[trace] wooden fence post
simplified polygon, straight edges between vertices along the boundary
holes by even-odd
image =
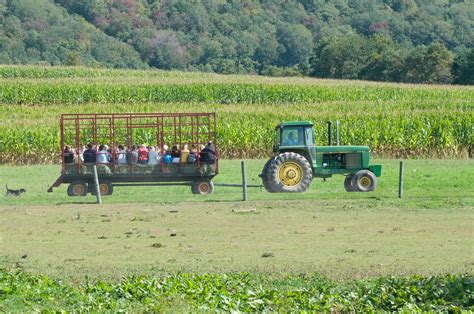
[[[245,168],[245,161],[243,161],[241,162],[242,174],[242,179],[243,197],[243,201],[247,201],[248,200],[247,187],[246,173]]]
[[[94,187],[97,199],[97,203],[100,204],[102,204],[101,196],[100,191],[98,177],[97,166],[95,165],[93,166],[94,178]]]
[[[398,197],[401,198],[402,198],[403,194],[403,182],[404,170],[404,166],[403,161],[400,161],[399,178],[399,186]]]

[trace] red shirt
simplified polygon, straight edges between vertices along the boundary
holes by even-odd
[[[138,160],[148,160],[148,152],[146,148],[139,148],[138,151]]]

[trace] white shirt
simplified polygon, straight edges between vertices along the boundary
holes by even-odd
[[[158,155],[156,151],[152,150],[150,150],[148,154],[148,164],[150,165],[154,165],[158,164]]]
[[[117,163],[122,164],[126,164],[127,162],[127,154],[125,150],[118,150],[117,155]]]

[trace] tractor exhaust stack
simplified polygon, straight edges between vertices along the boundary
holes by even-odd
[[[327,122],[328,126],[328,146],[331,146],[332,144],[332,122],[330,121]]]

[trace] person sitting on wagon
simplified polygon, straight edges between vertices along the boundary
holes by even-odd
[[[187,157],[187,162],[189,163],[193,163],[197,161],[198,157],[198,151],[195,145],[193,144],[191,147],[191,149]]]
[[[161,147],[163,148],[156,147],[159,148],[157,152],[157,158],[159,162],[164,162],[164,158],[167,152],[168,148],[169,147],[165,144]]]
[[[87,147],[87,148],[83,153],[84,164],[85,163],[95,163],[96,161],[96,150],[94,149],[92,144],[88,144]]]
[[[166,153],[164,156],[163,160],[165,164],[166,163],[167,164],[172,163],[173,159],[172,155],[170,153]]]
[[[74,172],[75,166],[74,164],[75,160],[75,153],[73,149],[68,145],[66,145],[64,149],[63,154],[64,170],[68,173]]]
[[[189,149],[187,144],[184,144],[181,151],[180,160],[181,163],[186,163],[187,161],[187,159],[190,153]]]
[[[99,150],[97,153],[97,162],[98,164],[97,169],[99,173],[111,174],[111,169],[106,165],[111,162],[111,156],[108,150],[108,146],[103,144],[99,146]]]
[[[123,145],[119,145],[118,147],[117,154],[117,163],[120,164],[126,164],[128,163],[127,156],[127,152],[125,150]]]
[[[128,154],[123,145],[119,145],[118,148],[115,153],[115,161],[117,165],[114,169],[115,169],[116,172],[123,174],[123,173],[127,173],[128,167]]]
[[[145,144],[141,144],[138,150],[138,163],[141,164],[147,164],[148,162],[149,157],[148,156],[148,151]]]
[[[167,147],[165,144],[161,149],[160,146],[156,146],[156,152],[157,156],[156,158],[158,162],[159,163],[163,162],[163,160]]]
[[[201,151],[199,155],[200,163],[201,161],[200,167],[201,165],[200,170],[201,174],[209,174],[213,172],[214,172],[215,154],[215,148],[213,144],[209,141],[205,147]]]
[[[149,146],[148,149],[148,165],[154,165],[158,164],[158,155],[156,151],[154,146]]]
[[[215,162],[215,146],[209,141],[205,147],[201,150],[200,155],[200,161],[203,162],[210,163],[210,164]]]
[[[172,162],[173,158],[170,151],[168,151],[168,147],[169,146],[165,145],[163,147],[164,152],[163,153],[162,161],[167,164]]]
[[[97,163],[99,163],[106,164],[111,162],[111,159],[110,154],[107,149],[108,149],[107,145],[100,145],[99,148],[99,150],[97,154]]]
[[[173,159],[172,160],[173,163],[179,163],[180,161],[180,152],[177,146],[178,145],[173,145],[171,151],[171,155]]]
[[[64,163],[65,163],[69,164],[74,163],[75,159],[75,155],[74,150],[73,151],[69,145],[66,145],[64,150],[63,155]]]
[[[128,155],[130,157],[128,157],[131,164],[137,164],[138,160],[138,153],[135,145],[133,145],[129,148]]]
[[[77,157],[78,162],[83,163],[84,161],[84,155],[83,157],[84,151],[88,150],[87,149],[87,145],[84,145],[80,147],[79,152]]]

